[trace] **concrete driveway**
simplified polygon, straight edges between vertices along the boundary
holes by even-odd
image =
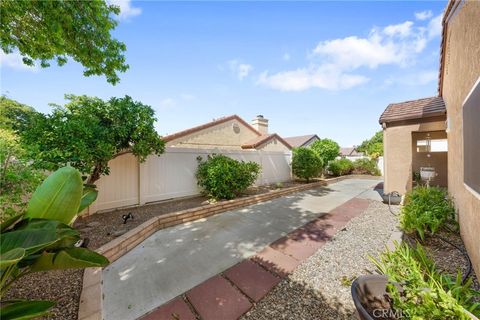
[[[203,219],[159,231],[143,242],[134,249],[107,267],[103,272],[103,317],[107,320],[128,320],[135,319],[170,300],[259,251],[272,242],[301,226],[355,197],[379,200],[379,196],[371,189],[380,181],[363,179],[348,179],[331,185],[298,193]]]

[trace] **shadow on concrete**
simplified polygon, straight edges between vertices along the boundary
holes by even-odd
[[[147,239],[131,251],[106,268],[103,273],[104,311],[104,319],[134,319],[163,304],[215,275],[220,273],[246,258],[250,257],[275,241],[285,236],[294,241],[309,241],[314,251],[316,243],[320,244],[330,239],[335,228],[324,221],[329,217],[326,213],[356,195],[358,186],[351,182],[338,184],[347,190],[323,187],[289,195],[240,209],[226,212],[205,219],[201,219],[159,231]],[[305,228],[293,232],[301,226]]]

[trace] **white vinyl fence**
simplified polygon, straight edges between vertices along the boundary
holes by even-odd
[[[110,174],[101,178],[97,183],[99,193],[97,199],[89,209],[88,215],[99,211],[135,205],[141,205],[146,203],[200,194],[195,176],[198,164],[198,157],[206,159],[209,154],[222,154],[238,160],[253,161],[261,165],[261,173],[256,182],[257,185],[269,184],[291,180],[291,153],[253,150],[237,150],[199,149],[176,148],[169,147],[161,156],[151,155],[144,163],[139,163],[133,154],[124,154],[114,159],[109,163],[110,169]]]

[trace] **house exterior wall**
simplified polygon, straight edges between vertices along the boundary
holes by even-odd
[[[458,217],[460,224],[461,234],[468,252],[472,260],[476,274],[480,276],[480,197],[467,189],[464,184],[463,129],[462,110],[463,102],[480,75],[480,1],[465,1],[447,24],[445,52],[445,63],[443,73],[442,96],[446,104],[449,125],[447,137],[449,146],[448,159],[448,187],[450,194],[454,197],[458,212]]]
[[[384,192],[387,193],[394,191],[404,194],[412,188],[412,167],[413,163],[412,144],[412,132],[425,132],[445,130],[445,118],[435,118],[434,121],[419,123],[400,123],[397,125],[389,125],[383,130],[384,138],[384,174],[385,178],[384,185]]]
[[[289,148],[279,141],[278,140],[277,138],[272,138],[274,139],[269,140],[256,148],[256,149],[264,151],[273,151],[286,152],[290,152]]]
[[[216,125],[167,142],[167,146],[171,147],[194,148],[203,148],[210,149],[214,148],[227,149],[234,149],[239,150],[244,142],[254,139],[259,136],[254,131],[238,121],[234,119],[229,121],[222,123]],[[239,129],[237,133],[234,129],[234,126],[235,122]]]

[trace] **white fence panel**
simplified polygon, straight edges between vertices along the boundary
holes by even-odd
[[[261,173],[256,182],[257,185],[271,184],[291,180],[291,153],[267,151],[247,150],[190,149],[186,148],[174,148],[170,147],[160,156],[153,155],[148,157],[146,161],[140,164],[132,154],[126,154],[118,157],[110,162],[111,172],[109,176],[104,176],[98,181],[99,197],[89,210],[89,214],[101,210],[105,210],[187,196],[200,194],[195,176],[198,165],[198,156],[205,160],[210,153],[222,154],[238,160],[258,162],[262,168]]]
[[[138,162],[135,156],[131,154],[126,154],[119,156],[109,162],[110,174],[99,179],[96,184],[99,191],[97,199],[89,209],[89,213],[109,209],[134,205],[138,204],[139,194],[139,173]]]

